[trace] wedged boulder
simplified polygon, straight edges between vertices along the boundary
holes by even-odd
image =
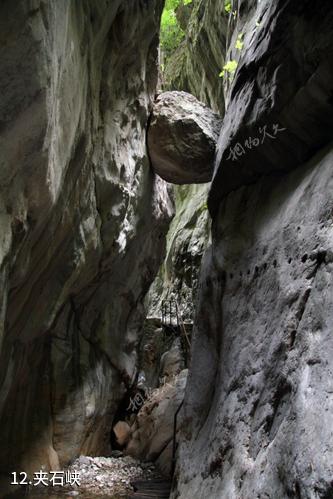
[[[185,92],[172,91],[160,94],[154,104],[148,135],[148,148],[153,169],[161,177],[170,183],[181,184],[205,183],[211,180],[213,173],[216,146],[222,124],[220,117],[209,108],[199,101],[192,95]]]

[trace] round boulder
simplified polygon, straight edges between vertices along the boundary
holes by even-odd
[[[209,108],[199,101],[192,95],[185,92],[171,91],[160,94],[155,102],[148,131],[148,149],[153,169],[158,175],[168,182],[176,184],[192,184],[209,182],[212,178],[214,169],[214,161],[217,142],[222,124],[220,117]]]

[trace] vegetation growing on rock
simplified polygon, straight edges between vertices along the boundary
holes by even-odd
[[[184,39],[185,35],[183,21],[187,17],[190,10],[190,4],[192,4],[192,0],[166,0],[165,7],[162,15],[161,22],[160,43],[161,49],[165,59],[169,58],[176,50]]]

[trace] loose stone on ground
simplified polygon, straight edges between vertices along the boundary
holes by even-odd
[[[63,496],[74,496],[87,498],[96,497],[107,497],[112,496],[121,497],[125,497],[134,490],[130,482],[137,480],[148,480],[162,478],[152,463],[147,463],[141,462],[129,456],[119,457],[98,457],[80,456],[66,469],[71,473],[79,472],[80,480],[80,485],[60,487],[53,487],[53,491],[55,495],[61,494]],[[46,487],[43,487],[45,494],[49,492]],[[42,493],[42,489],[38,489],[38,494]]]

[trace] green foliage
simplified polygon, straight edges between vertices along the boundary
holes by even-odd
[[[230,13],[232,8],[231,1],[232,0],[225,0],[224,5],[225,10],[229,15]]]
[[[243,33],[240,33],[237,38],[235,46],[235,48],[239,50],[240,52],[243,49],[244,43],[243,39],[244,35]]]
[[[224,0],[224,9],[227,14],[232,15],[236,20],[237,14],[237,10],[232,10],[232,0]]]
[[[166,0],[164,10],[168,11],[173,10],[173,11],[178,7],[181,2],[181,0]]]
[[[238,64],[236,60],[230,60],[224,65],[222,70],[220,74],[219,75],[220,77],[225,78],[226,76],[233,77],[237,68]]]
[[[181,5],[187,5],[193,2],[190,0],[166,0],[165,7],[162,14],[161,24],[160,41],[161,48],[164,53],[166,57],[169,57],[177,48],[185,36],[184,32],[181,28],[178,22],[176,15],[176,9]]]

